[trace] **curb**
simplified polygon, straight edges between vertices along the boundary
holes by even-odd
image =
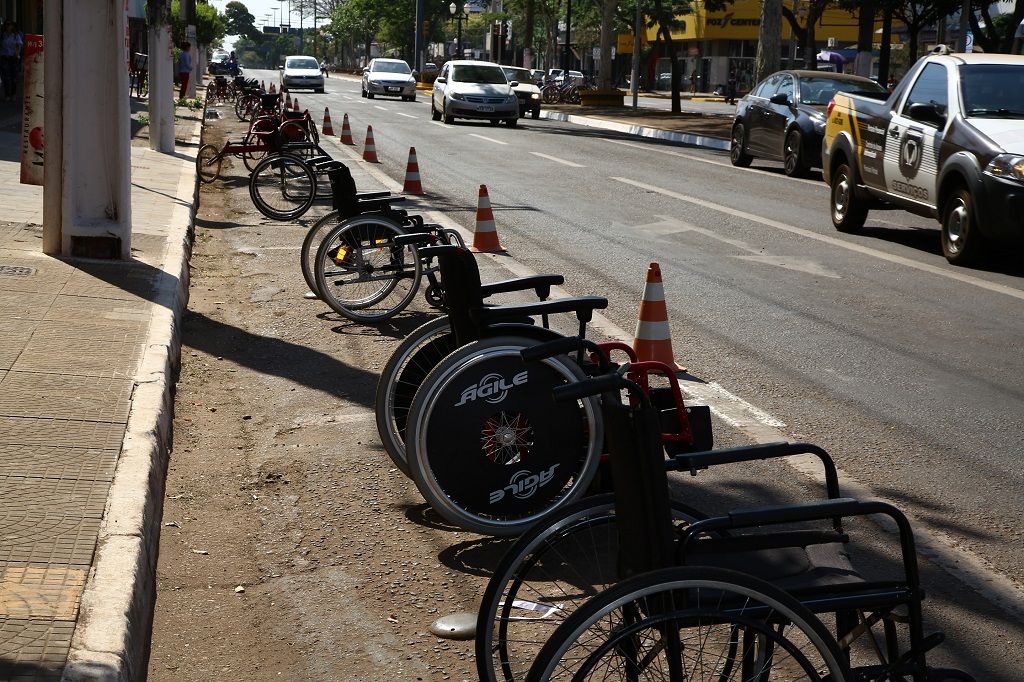
[[[729,141],[724,139],[710,136],[670,131],[649,127],[633,125],[571,114],[542,110],[540,118],[570,123],[583,126],[609,130],[652,139],[682,143],[695,146],[724,151],[728,151],[730,147]]]
[[[190,271],[189,267],[199,189],[197,177],[184,173],[179,181],[177,196],[188,196],[191,184],[191,206],[177,205],[170,218],[173,226],[184,220],[188,227],[179,235],[169,234],[166,258],[162,270],[165,282],[158,286],[153,317],[135,382],[125,436],[108,497],[94,559],[83,595],[62,682],[121,682],[146,678],[155,593],[155,579],[165,478],[173,419],[173,389],[180,360],[182,314],[188,301]],[[198,121],[192,139],[200,139],[203,121]],[[174,278],[176,287],[165,280]]]

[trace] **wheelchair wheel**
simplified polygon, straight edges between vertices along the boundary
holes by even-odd
[[[585,498],[565,507],[528,531],[507,551],[494,570],[482,599],[477,621],[476,652],[478,675],[482,682],[511,682],[524,680],[531,664],[544,644],[561,623],[588,600],[617,582],[618,543],[614,499],[610,493]],[[705,517],[699,512],[672,500],[673,516],[678,523],[688,524]]]
[[[416,392],[423,380],[436,365],[456,348],[456,343],[450,332],[450,324],[446,315],[429,321],[411,332],[398,346],[383,368],[376,391],[375,408],[378,431],[385,450],[396,466],[407,476],[411,475],[405,451],[405,431],[410,408]]]
[[[217,148],[211,144],[204,144],[199,150],[197,155],[196,162],[197,172],[201,181],[205,183],[212,183],[219,175],[223,160]]]
[[[319,297],[319,293],[315,278],[315,257],[318,247],[330,230],[340,223],[340,214],[335,209],[317,220],[311,227],[304,238],[301,250],[300,263],[303,276],[309,289]]]
[[[305,214],[312,205],[316,197],[317,179],[312,169],[300,159],[289,155],[273,155],[265,158],[255,166],[249,180],[249,194],[256,208],[265,216],[271,219],[280,221],[293,220]]]
[[[420,260],[413,245],[395,245],[392,240],[405,231],[393,222],[379,216],[366,215],[342,222],[329,232],[318,248],[314,263],[314,276],[317,286],[316,292],[333,310],[353,321],[363,323],[376,323],[390,318],[408,306],[418,289],[422,273]]]
[[[459,348],[443,360],[424,379],[414,398],[407,425],[406,454],[413,477],[422,495],[444,519],[469,531],[492,535],[518,535],[546,516],[584,494],[597,468],[604,434],[596,397],[572,403],[555,403],[551,394],[553,387],[582,380],[586,375],[568,356],[551,358],[539,363],[524,363],[518,352],[539,342],[533,337],[510,335],[483,339]]]
[[[526,679],[532,682],[555,680],[680,680],[757,681],[771,679],[822,682],[848,682],[851,678],[837,645],[821,622],[794,598],[766,582],[738,572],[708,567],[677,567],[642,574],[626,580],[590,600],[557,628],[540,652]]]

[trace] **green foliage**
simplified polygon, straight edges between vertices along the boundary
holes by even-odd
[[[227,35],[235,35],[253,39],[259,36],[260,32],[255,25],[255,18],[248,10],[245,4],[237,0],[233,0],[225,5],[224,16]]]
[[[226,23],[223,16],[219,14],[215,8],[207,4],[197,3],[196,8],[196,29],[197,35],[196,40],[199,45],[214,46],[219,46],[226,33]],[[180,0],[174,0],[171,4],[171,15],[172,37],[175,44],[180,45],[186,38],[186,25],[182,19]]]

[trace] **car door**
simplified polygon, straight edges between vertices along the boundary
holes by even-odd
[[[776,92],[765,101],[765,111],[762,117],[762,140],[765,146],[765,153],[772,158],[781,159],[784,139],[787,125],[792,115],[792,107],[795,102],[795,78],[790,74],[781,74]],[[786,102],[772,102],[770,97],[786,95]]]
[[[948,109],[950,81],[947,65],[933,61],[923,68],[901,104],[893,112],[887,128],[884,151],[884,170],[887,183],[887,191],[899,197],[933,207],[937,205],[937,188],[938,162]],[[920,120],[909,115],[910,107],[915,104],[931,104],[944,116],[943,122]]]
[[[767,149],[763,128],[768,114],[769,99],[777,90],[783,74],[773,74],[763,84],[756,89],[756,94],[751,94],[748,98],[750,103],[748,107],[744,122],[747,128],[747,149],[757,155],[763,155]]]

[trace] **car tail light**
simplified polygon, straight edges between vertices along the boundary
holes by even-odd
[[[835,106],[835,102],[834,98],[829,100],[829,102],[827,106],[826,117],[827,118],[831,117],[831,114]]]

